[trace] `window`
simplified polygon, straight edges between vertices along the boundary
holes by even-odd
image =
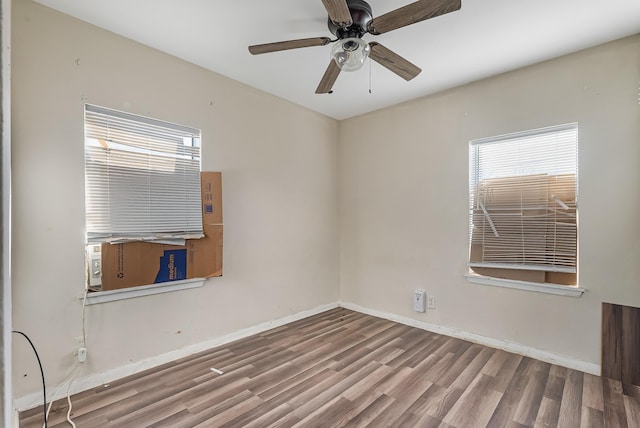
[[[91,105],[85,105],[85,196],[87,245],[89,264],[99,260],[100,243],[121,243],[131,241],[176,242],[189,238],[199,238],[203,236],[200,181],[200,130]],[[100,279],[99,265],[90,265],[89,285],[96,285]]]
[[[85,109],[85,162],[87,243],[202,237],[202,221],[200,193],[200,131],[182,126],[94,106],[88,104]]]
[[[509,280],[564,285],[577,285],[577,154],[578,132],[577,124],[570,124],[496,137],[470,141],[469,219],[470,239],[469,268],[478,275]]]

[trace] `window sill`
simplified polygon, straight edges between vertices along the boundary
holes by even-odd
[[[477,284],[495,286],[514,289],[537,292],[558,295],[574,297],[580,297],[586,290],[576,286],[567,286],[544,283],[536,283],[523,281],[503,279],[471,274],[466,274],[465,276],[468,282]]]
[[[184,280],[167,282],[144,286],[140,286],[122,289],[96,292],[92,292],[87,295],[85,305],[91,305],[139,297],[200,287],[204,284],[207,278],[196,278]],[[79,298],[84,300],[84,294]]]

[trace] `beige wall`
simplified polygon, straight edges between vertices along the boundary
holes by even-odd
[[[15,0],[13,8],[13,325],[31,336],[40,351],[50,388],[60,383],[74,362],[75,338],[81,334],[79,295],[83,293],[84,187],[83,144],[83,104],[87,102],[201,128],[203,136],[203,169],[222,171],[225,227],[224,276],[210,280],[201,288],[87,307],[88,357],[79,376],[97,373],[194,344],[338,300],[337,146],[338,122],[25,0]],[[15,398],[41,390],[36,362],[28,345],[14,340],[13,369]]]
[[[640,222],[637,217],[640,212],[640,110],[637,85],[640,80],[640,36],[635,36],[376,112],[341,122],[339,151],[341,256],[340,277],[342,299],[360,306],[524,345],[594,365],[600,362],[600,306],[602,301],[640,305]],[[580,298],[564,297],[471,284],[464,279],[468,254],[468,140],[570,122],[579,122],[579,283],[589,291]],[[412,311],[412,290],[419,287],[436,296],[437,308],[421,315]]]

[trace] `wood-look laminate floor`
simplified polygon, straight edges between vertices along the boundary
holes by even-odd
[[[78,427],[342,427],[521,427],[640,427],[640,387],[560,367],[518,355],[339,308],[149,370],[73,396],[73,419]],[[55,402],[48,427],[66,427],[67,400]],[[42,427],[42,408],[21,413],[20,427]],[[219,375],[212,368],[224,371]]]

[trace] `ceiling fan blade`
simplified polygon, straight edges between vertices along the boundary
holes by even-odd
[[[370,34],[381,34],[409,25],[461,9],[461,0],[420,0],[382,15],[371,20],[367,27]]]
[[[317,88],[315,92],[317,94],[331,93],[331,90],[341,70],[335,62],[334,60],[331,60]]]
[[[319,37],[315,38],[300,39],[278,42],[257,45],[249,46],[249,52],[254,55],[299,48],[318,46],[324,46],[331,42],[331,39],[327,37]]]
[[[377,42],[371,42],[369,45],[371,49],[369,56],[373,60],[377,62],[391,71],[408,81],[417,76],[422,70],[418,67],[410,62]]]
[[[324,6],[328,13],[330,19],[334,23],[340,27],[348,27],[353,23],[351,15],[346,0],[321,0]]]

